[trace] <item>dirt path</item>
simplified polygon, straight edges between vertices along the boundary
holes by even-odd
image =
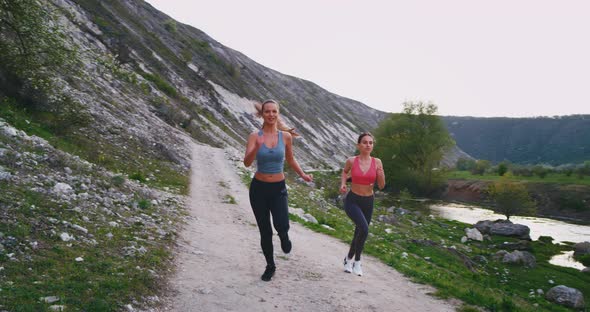
[[[363,257],[363,278],[343,272],[341,261],[348,247],[338,240],[309,230],[292,221],[290,235],[293,245],[293,250],[288,258],[282,255],[278,238],[275,234],[275,255],[278,269],[271,283],[259,280],[266,264],[259,245],[259,235],[249,203],[247,187],[243,185],[223,150],[195,145],[193,149],[191,188],[190,218],[182,234],[177,257],[177,273],[171,280],[173,294],[165,311],[399,311],[454,311],[456,306],[451,303],[433,298],[426,294],[434,290],[430,287],[413,283],[393,269],[371,257]],[[227,195],[231,195],[238,204],[223,203]]]

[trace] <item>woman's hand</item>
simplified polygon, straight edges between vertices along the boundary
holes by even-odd
[[[314,175],[310,174],[309,175],[304,173],[301,177],[304,181],[308,182],[312,182],[313,180],[313,176]]]
[[[376,169],[376,173],[378,177],[384,177],[384,171],[383,167],[379,166]]]
[[[339,190],[341,194],[343,194],[347,192],[347,186],[345,185],[341,185]]]

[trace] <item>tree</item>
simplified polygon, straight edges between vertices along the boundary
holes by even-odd
[[[68,38],[62,31],[56,14],[50,9],[51,5],[41,0],[0,0],[0,88],[5,92],[22,93],[28,91],[23,89],[29,88],[43,92],[50,92],[52,88],[51,77],[54,71],[60,69],[74,69],[76,59],[76,51],[73,44],[68,43]],[[14,84],[14,80],[19,80],[21,85],[6,85],[10,83]],[[18,94],[7,94],[12,97]],[[14,86],[20,90],[15,90]]]
[[[486,160],[477,160],[475,166],[471,171],[471,173],[475,175],[475,174],[482,175],[486,172],[485,171],[491,167],[491,165],[490,161]]]
[[[436,116],[437,108],[435,104],[420,102],[405,102],[402,113],[394,114],[383,120],[375,131],[375,155],[382,160],[389,184],[396,190],[407,189],[414,194],[428,195],[441,186],[444,182],[443,173],[437,169],[445,151],[455,144],[440,118]]]
[[[508,173],[503,176],[500,180],[491,185],[488,189],[488,194],[495,204],[495,211],[501,213],[506,216],[508,221],[511,216],[517,215],[521,215],[534,213],[536,210],[535,203],[531,198],[524,184],[515,182],[509,182],[510,174]]]
[[[460,171],[471,171],[476,165],[476,161],[472,159],[461,158],[457,160],[456,165],[456,169]]]
[[[510,164],[506,161],[502,161],[504,162],[499,163],[497,168],[497,172],[499,176],[504,176],[504,174],[508,171],[509,165]]]

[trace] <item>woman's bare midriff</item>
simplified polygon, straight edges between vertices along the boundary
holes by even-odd
[[[267,182],[279,182],[285,179],[284,173],[283,172],[274,174],[270,174],[257,172],[255,174],[255,178],[260,181]]]
[[[351,186],[351,191],[356,194],[360,196],[369,196],[373,195],[373,184],[368,185],[364,185],[352,183]]]

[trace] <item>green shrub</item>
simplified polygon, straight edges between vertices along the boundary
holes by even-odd
[[[151,207],[151,202],[147,199],[141,199],[139,200],[138,201],[138,207],[145,210]]]
[[[143,73],[142,76],[147,80],[155,84],[157,88],[166,94],[172,97],[176,97],[177,93],[176,89],[167,82],[161,77],[157,74]]]
[[[113,185],[118,187],[122,186],[125,182],[125,177],[122,175],[117,175],[113,177],[112,176],[112,181]]]
[[[172,33],[176,33],[177,31],[177,26],[176,21],[172,19],[168,19],[168,20],[164,22],[164,28],[168,31]]]
[[[144,183],[146,182],[146,179],[142,172],[134,172],[128,177],[131,179]]]

